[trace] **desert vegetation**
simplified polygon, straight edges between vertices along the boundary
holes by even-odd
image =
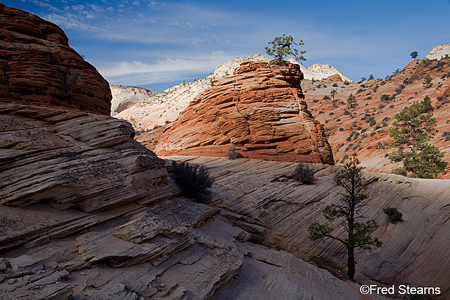
[[[438,174],[443,172],[448,163],[442,161],[444,154],[437,147],[427,143],[437,132],[435,127],[437,122],[432,113],[431,99],[427,96],[421,101],[415,101],[412,106],[407,107],[395,116],[396,121],[392,122],[394,127],[390,130],[390,135],[394,140],[391,145],[399,148],[388,156],[394,162],[402,162],[403,166],[392,171],[396,174],[412,177],[427,178],[435,178]]]
[[[302,183],[303,184],[312,184],[314,181],[314,172],[307,164],[300,162],[299,162],[296,167],[292,175],[294,179]]]
[[[201,165],[192,165],[186,162],[179,162],[173,161],[172,164],[173,176],[179,188],[180,188],[184,195],[198,202],[205,203],[210,199],[210,193],[209,188],[213,185],[214,179],[210,176],[209,171],[207,168]]]
[[[367,220],[362,214],[361,210],[366,204],[365,200],[368,196],[363,193],[369,182],[364,179],[362,172],[363,168],[359,166],[359,161],[356,156],[352,156],[341,171],[335,176],[335,184],[344,190],[340,194],[340,200],[339,204],[328,205],[323,211],[323,215],[329,223],[323,224],[317,221],[312,223],[308,228],[309,234],[309,238],[314,241],[326,238],[330,238],[340,242],[347,248],[348,268],[347,275],[350,280],[353,280],[355,273],[355,265],[356,265],[354,253],[355,249],[360,248],[367,249],[373,246],[380,247],[383,243],[376,238],[372,238],[371,235],[378,227],[376,221],[371,219]],[[333,235],[334,228],[328,224],[337,218],[343,218],[342,226],[347,235],[345,238]]]
[[[303,40],[299,40],[299,42],[295,42],[293,36],[283,34],[283,35],[279,37],[275,37],[273,41],[267,43],[273,46],[269,47],[266,47],[266,52],[269,56],[273,56],[276,60],[276,63],[280,65],[286,65],[285,58],[288,56],[292,56],[298,61],[306,61],[306,58],[302,55],[306,53],[304,50],[300,51],[300,57],[298,49],[294,48],[295,44],[297,46],[305,45],[304,44]]]

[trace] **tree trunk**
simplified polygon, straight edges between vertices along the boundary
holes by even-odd
[[[348,247],[348,269],[347,274],[349,279],[352,280],[354,279],[355,271],[355,264],[354,251],[354,247]]]

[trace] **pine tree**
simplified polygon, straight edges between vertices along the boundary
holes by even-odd
[[[395,116],[396,120],[393,124],[394,127],[390,131],[390,135],[394,140],[391,145],[399,148],[388,156],[392,162],[403,162],[403,167],[395,169],[393,173],[405,176],[423,178],[434,178],[440,173],[444,172],[448,162],[442,162],[445,153],[441,151],[436,147],[427,143],[437,132],[435,128],[437,122],[432,113],[431,99],[427,96],[421,101],[415,101],[411,107],[407,107]]]
[[[362,167],[358,166],[359,161],[354,155],[345,165],[343,170],[336,174],[335,181],[336,185],[343,188],[344,192],[340,193],[341,198],[339,204],[333,204],[326,207],[323,212],[324,217],[331,222],[338,218],[343,218],[341,225],[347,233],[347,237],[344,238],[333,235],[334,228],[327,224],[322,224],[317,221],[312,223],[308,229],[309,233],[309,237],[312,241],[326,238],[330,238],[338,241],[344,245],[347,249],[348,259],[348,269],[347,274],[349,279],[353,280],[355,273],[355,258],[354,253],[357,248],[367,249],[373,246],[380,247],[383,243],[376,238],[372,238],[371,235],[378,227],[376,221],[371,219],[359,222],[359,220],[366,218],[361,214],[361,209],[366,205],[365,200],[368,196],[362,192],[369,185],[368,181],[364,180],[362,173]]]
[[[294,42],[293,36],[283,34],[281,37],[277,37],[272,41],[267,43],[272,45],[272,47],[266,47],[266,53],[271,56],[273,56],[277,61],[276,63],[280,65],[284,65],[287,63],[283,60],[288,56],[291,55],[299,61],[306,61],[303,55],[307,51],[300,51],[300,57],[298,50],[292,47],[295,45],[300,46],[305,44],[301,39],[298,43]]]
[[[355,96],[351,93],[348,97],[347,100],[347,104],[348,108],[351,108],[355,106],[356,104],[356,100]]]

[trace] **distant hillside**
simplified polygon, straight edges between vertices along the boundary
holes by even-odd
[[[129,121],[137,131],[147,131],[152,129],[156,126],[162,126],[175,120],[178,116],[198,94],[210,87],[212,82],[219,79],[233,75],[234,69],[238,67],[242,62],[249,61],[269,61],[269,59],[258,54],[247,57],[238,58],[222,63],[216,67],[215,71],[205,78],[188,83],[184,82],[176,86],[170,88],[160,93],[149,96],[135,101],[136,105],[132,106],[116,115],[116,117]],[[307,68],[301,65],[300,67],[306,79],[320,79],[337,74],[344,80],[352,81],[335,68],[329,65],[321,65],[315,64]],[[291,58],[290,63],[299,63],[292,59]],[[113,104],[115,97],[113,92]],[[132,98],[133,94],[128,97]]]
[[[427,95],[432,99],[433,111],[434,116],[437,120],[437,127],[439,131],[430,142],[442,151],[446,151],[445,161],[450,162],[450,126],[449,122],[450,102],[450,58],[431,60],[425,58],[410,62],[400,73],[391,76],[384,80],[378,79],[356,82],[346,84],[335,77],[318,81],[304,80],[302,84],[309,110],[325,127],[329,142],[332,147],[336,163],[343,162],[345,158],[356,152],[368,171],[381,172],[389,172],[395,167],[386,156],[395,149],[388,145],[393,140],[388,136],[396,114],[406,107],[412,105],[413,101],[420,101]],[[347,108],[347,99],[351,93],[355,96],[357,104],[354,108]],[[432,86],[423,85],[424,79],[429,74],[432,79]],[[445,52],[433,50],[429,56],[433,57],[438,53],[445,58]],[[380,98],[385,94],[389,96],[384,102]],[[335,89],[337,93],[333,98],[330,92]],[[450,174],[446,174],[445,178],[450,178]],[[370,121],[373,117],[372,127]]]

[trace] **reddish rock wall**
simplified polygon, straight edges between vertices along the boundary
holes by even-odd
[[[270,160],[289,161],[298,161],[334,164],[332,152],[325,135],[323,126],[309,113],[300,85],[303,76],[298,65],[279,66],[265,62],[244,62],[234,71],[235,76],[226,78],[213,82],[212,87],[200,94],[169,128],[162,135],[154,151],[160,155],[182,154],[187,155],[226,156],[232,146],[244,157]]]
[[[61,106],[100,114],[109,115],[111,102],[111,94],[108,83],[97,71],[93,66],[88,63],[75,51],[69,47],[67,36],[59,27],[30,13],[16,9],[7,7],[0,3],[0,101],[13,102],[43,106]]]

